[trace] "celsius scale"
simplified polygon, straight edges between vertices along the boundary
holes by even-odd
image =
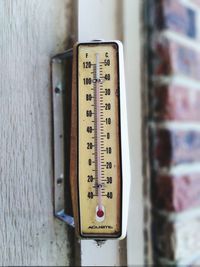
[[[52,79],[54,130],[54,207],[56,217],[75,227],[80,238],[100,240],[115,239],[123,239],[126,235],[128,212],[130,180],[129,146],[128,139],[126,101],[126,94],[124,76],[123,48],[120,41],[104,41],[96,40],[89,42],[78,43],[74,45],[73,50],[69,50],[62,54],[56,55],[52,60]],[[68,203],[72,205],[71,215],[67,210]],[[66,190],[71,197],[66,198]],[[66,185],[71,188],[66,189]]]

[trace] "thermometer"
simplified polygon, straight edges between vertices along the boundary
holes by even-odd
[[[102,239],[117,238],[121,239],[125,237],[127,224],[129,192],[130,177],[129,154],[127,122],[126,103],[126,93],[124,77],[123,47],[119,41],[94,41],[85,43],[77,43],[73,49],[73,71],[72,94],[71,140],[70,173],[73,202],[73,207],[78,234],[83,238]]]

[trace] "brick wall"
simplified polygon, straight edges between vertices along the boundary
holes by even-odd
[[[152,235],[154,255],[155,262],[160,264],[187,265],[194,266],[200,262],[200,22],[200,0],[151,0],[149,7],[150,14],[149,18],[149,40],[150,54],[149,69],[150,77],[148,90],[149,100],[149,130],[150,152],[152,218]]]

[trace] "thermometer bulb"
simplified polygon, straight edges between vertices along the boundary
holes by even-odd
[[[104,214],[103,210],[99,209],[97,212],[97,216],[100,218],[101,218],[105,215]]]
[[[102,206],[101,208],[97,206],[96,209],[96,220],[99,224],[100,223],[104,222],[105,218],[105,209],[103,205]]]

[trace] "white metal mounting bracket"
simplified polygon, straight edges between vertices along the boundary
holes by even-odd
[[[53,150],[54,172],[54,213],[56,217],[74,228],[74,220],[72,212],[71,201],[71,197],[69,180],[69,147],[70,147],[68,143],[70,131],[71,113],[71,101],[72,57],[72,49],[70,49],[61,54],[56,55],[52,58],[51,62],[52,74],[52,107],[53,115]]]

